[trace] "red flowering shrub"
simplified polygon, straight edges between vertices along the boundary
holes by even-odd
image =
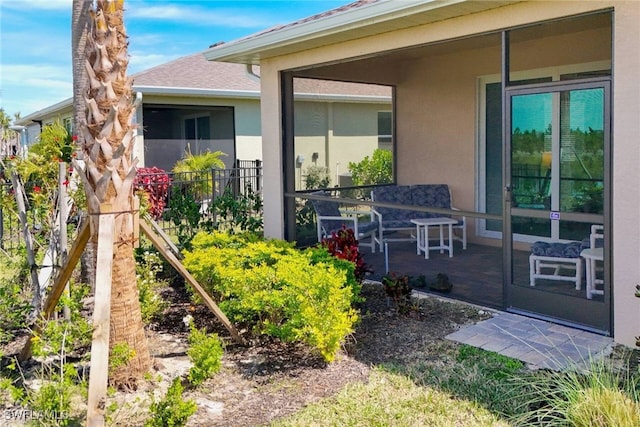
[[[138,168],[136,177],[134,183],[135,188],[145,192],[150,205],[150,213],[154,219],[158,219],[162,217],[163,212],[167,202],[169,187],[171,184],[171,179],[166,171],[156,167]]]
[[[371,271],[370,267],[366,264],[359,250],[359,244],[356,238],[353,230],[343,225],[342,229],[336,232],[332,232],[331,237],[322,240],[322,246],[326,248],[330,254],[338,258],[352,262],[355,266],[354,274],[356,279],[359,283],[363,280],[367,272]]]

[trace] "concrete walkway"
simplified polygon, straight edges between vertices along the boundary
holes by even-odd
[[[464,328],[448,335],[447,339],[491,351],[526,362],[533,369],[546,368],[556,370],[585,367],[590,361],[609,354],[613,347],[613,339],[608,337],[506,312],[495,312],[492,318]]]

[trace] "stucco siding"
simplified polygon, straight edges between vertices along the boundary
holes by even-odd
[[[612,256],[613,274],[614,328],[616,341],[632,346],[635,344],[635,337],[640,335],[640,299],[634,297],[635,286],[640,284],[640,224],[640,191],[638,187],[640,180],[640,151],[639,147],[640,135],[640,85],[638,81],[640,71],[640,2],[628,1],[617,6],[614,15],[614,46],[613,152],[613,245]]]

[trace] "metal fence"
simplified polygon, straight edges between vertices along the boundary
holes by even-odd
[[[167,173],[170,183],[166,193],[165,206],[163,212],[156,215],[155,219],[165,232],[170,232],[177,227],[176,215],[171,215],[173,210],[179,211],[179,203],[184,202],[196,205],[200,216],[214,221],[216,213],[212,208],[218,198],[224,197],[228,200],[247,198],[262,198],[263,179],[262,174],[262,164],[260,160],[236,160],[236,167],[228,169],[214,169],[203,171],[172,173]],[[249,216],[262,215],[262,212],[256,212],[248,206],[244,215]],[[148,181],[154,182],[153,174],[139,174],[138,179],[142,179],[146,176],[152,178]]]
[[[138,181],[143,181],[147,178],[148,186],[152,187],[159,181],[155,175],[168,176],[170,183],[165,191],[157,191],[163,194],[164,209],[155,219],[167,233],[176,227],[175,221],[170,220],[167,214],[175,201],[186,196],[197,205],[198,212],[203,216],[212,215],[211,209],[216,199],[224,196],[228,199],[237,199],[244,197],[261,198],[263,185],[262,178],[262,162],[258,160],[236,160],[236,167],[228,169],[213,169],[205,171],[178,173],[169,172],[160,174],[138,174]],[[23,237],[21,233],[18,215],[12,210],[5,208],[0,203],[0,250],[10,253],[15,252],[23,243]],[[0,198],[12,197],[13,188],[11,182],[0,182]],[[250,209],[244,214],[256,216],[263,214]]]

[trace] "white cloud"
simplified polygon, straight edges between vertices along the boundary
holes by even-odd
[[[151,54],[135,53],[131,53],[130,58],[128,69],[128,74],[133,74],[150,68],[158,65],[163,64],[184,55],[172,55]]]
[[[167,3],[164,5],[139,2],[131,3],[132,7],[127,12],[128,19],[132,19],[176,22],[183,23],[188,22],[192,25],[205,26],[219,26],[235,28],[260,28],[271,25],[269,21],[263,18],[265,12],[259,13],[255,10],[237,9],[237,10],[226,7],[221,7],[216,9],[206,8],[190,5],[190,3],[183,3],[175,4]],[[230,3],[222,2],[220,4],[225,6]]]
[[[23,117],[36,111],[68,98],[72,96],[72,77],[70,69],[63,67],[57,67],[46,64],[12,65],[2,64],[2,106],[9,115],[19,111]]]
[[[72,76],[70,67],[62,66],[54,66],[46,64],[31,63],[33,64],[3,64],[3,82],[30,84],[36,81],[45,83],[50,81],[53,86],[56,82],[63,81],[72,82]]]

